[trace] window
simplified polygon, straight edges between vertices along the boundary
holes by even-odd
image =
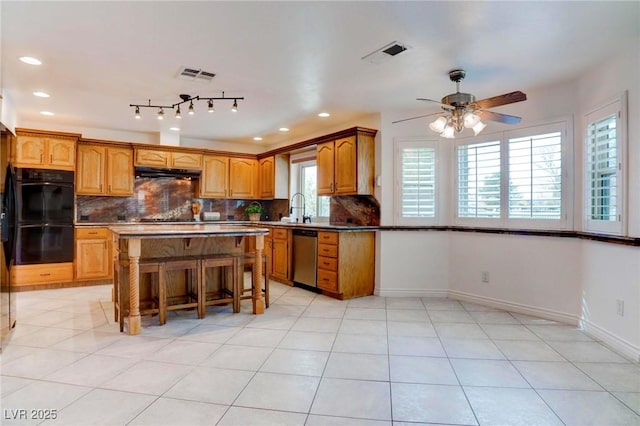
[[[300,163],[300,175],[299,191],[304,195],[305,203],[305,214],[315,217],[329,217],[329,203],[330,197],[324,196],[317,196],[317,167],[315,161],[307,161],[309,162]],[[294,211],[294,215],[302,216],[302,212]],[[297,207],[301,201],[301,200],[295,200]]]
[[[396,215],[398,224],[435,224],[436,212],[436,142],[416,141],[397,141],[396,146],[396,161],[398,172],[398,183]]]
[[[565,157],[565,144],[569,144],[571,139],[567,137],[567,121],[547,125],[525,128],[499,134],[459,141],[456,151],[457,169],[457,224],[472,224],[520,228],[564,229],[569,227],[568,212],[570,201],[567,182],[563,180],[570,163]]]
[[[622,235],[622,184],[623,132],[624,126],[621,126],[623,98],[585,115],[586,128],[585,147],[585,208],[586,212],[585,225],[586,230]]]
[[[465,218],[499,218],[501,214],[500,182],[501,178],[500,163],[501,159],[500,152],[500,140],[481,143],[462,145],[458,148],[458,217]]]

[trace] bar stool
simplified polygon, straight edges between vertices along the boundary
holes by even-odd
[[[256,259],[255,253],[247,252],[239,255],[239,264],[240,270],[244,272],[245,266],[250,266],[251,274],[250,282],[252,286],[240,288],[240,299],[243,300],[252,298],[253,280],[253,271]],[[262,290],[265,300],[265,306],[269,308],[269,281],[270,269],[267,255],[264,252],[262,256],[263,264],[264,284]]]
[[[201,282],[199,270],[199,258],[191,256],[187,256],[170,259],[164,259],[162,263],[167,287],[168,290],[170,284],[167,276],[169,272],[176,271],[185,271],[186,286],[184,295],[170,297],[166,294],[164,306],[166,310],[169,311],[195,308],[199,319],[203,318],[202,311],[202,302],[203,293],[201,290]],[[175,301],[179,303],[169,303]]]
[[[201,289],[203,303],[201,307],[203,319],[206,314],[206,306],[232,304],[233,312],[236,313],[240,311],[238,267],[237,259],[234,255],[216,254],[211,254],[209,255],[203,255],[200,259],[200,277]],[[208,291],[207,287],[207,269],[211,268],[220,268],[219,290]]]
[[[152,315],[157,314],[159,317],[159,324],[163,326],[166,322],[166,285],[164,271],[164,266],[162,259],[154,258],[141,259],[139,263],[139,275],[150,274],[150,287],[151,299],[141,300],[140,315]],[[129,281],[121,282],[121,278],[129,275],[125,273],[129,266],[128,260],[115,265],[114,266],[114,320],[119,322],[120,332],[124,332],[124,318],[129,314]]]

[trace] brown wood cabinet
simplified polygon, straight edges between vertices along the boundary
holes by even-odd
[[[212,155],[204,155],[203,162],[203,171],[200,180],[200,191],[199,196],[205,198],[224,198],[228,197],[229,161],[228,157]]]
[[[259,160],[259,198],[264,199],[289,199],[289,155],[274,155]]]
[[[203,170],[200,178],[199,197],[206,198],[225,198],[248,199],[257,198],[258,184],[258,160],[251,158],[239,158],[214,155],[204,155],[203,162]]]
[[[83,195],[125,196],[133,194],[133,154],[131,148],[93,144],[82,144],[78,144],[78,160],[76,178],[76,194]]]
[[[202,169],[203,159],[202,154],[198,153],[178,151],[173,151],[153,149],[143,148],[135,148],[135,166],[141,166],[167,168],[186,169],[191,169],[198,170]]]
[[[318,195],[372,195],[374,191],[374,137],[369,133],[359,132],[354,136],[349,136],[331,141],[317,144],[317,160],[318,174],[317,183]]]
[[[374,289],[375,239],[373,232],[336,232],[320,231],[318,237],[317,286],[330,296],[342,299],[371,295]]]
[[[229,158],[229,198],[239,198],[243,199],[250,198],[257,198],[257,186],[258,164],[256,159],[244,158]]]
[[[287,283],[291,283],[292,275],[291,266],[292,232],[290,229],[274,228],[272,235],[272,256],[273,258],[271,272],[273,278],[279,281]]]
[[[73,267],[73,261],[66,263],[62,263],[26,265],[16,265],[12,267],[10,273],[11,285],[21,289],[29,289],[46,288],[46,284],[51,284],[72,282],[74,278]]]
[[[110,232],[107,228],[76,228],[75,274],[76,280],[106,279],[111,278],[112,273],[111,237]]]
[[[22,133],[18,130],[11,159],[14,166],[19,167],[27,167],[44,168],[66,170],[75,170],[76,162],[76,145],[77,137],[64,134],[53,134],[49,135],[42,133]]]

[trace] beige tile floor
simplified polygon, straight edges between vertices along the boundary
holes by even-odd
[[[142,335],[134,336],[119,333],[113,318],[110,286],[17,293],[18,325],[1,355],[1,424],[130,425],[411,425],[428,424],[487,425],[640,425],[640,366],[611,351],[576,328],[540,319],[449,299],[369,297],[343,302],[272,282],[272,304],[263,316],[250,315],[250,300],[243,303],[243,312],[233,315],[227,307],[210,309],[205,320],[195,320],[195,312],[172,313],[166,326],[157,326],[157,317],[145,318]],[[54,413],[56,420],[37,418]]]

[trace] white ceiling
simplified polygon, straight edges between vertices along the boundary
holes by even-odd
[[[468,70],[462,89],[480,99],[516,90],[526,91],[564,81],[605,59],[616,49],[638,39],[640,2],[628,2],[192,2],[63,2],[1,1],[2,76],[3,95],[12,101],[19,122],[49,122],[65,125],[142,132],[163,132],[176,122],[169,110],[163,123],[155,119],[156,110],[142,109],[143,119],[135,121],[130,103],[173,104],[181,93],[213,98],[221,95],[243,97],[236,115],[229,111],[231,103],[217,103],[215,114],[206,114],[206,102],[196,103],[197,114],[180,119],[181,137],[254,144],[252,137],[263,136],[265,146],[304,135],[371,113],[398,109],[437,111],[437,107],[415,101],[416,96],[437,99],[455,90],[446,73],[455,67]],[[411,49],[382,64],[367,63],[360,58],[395,40],[407,44]],[[200,68],[218,74],[210,83],[190,82],[175,78],[181,66]],[[25,55],[41,58],[43,65],[34,68],[17,60]],[[52,95],[45,100],[32,95],[36,89]],[[292,129],[286,136],[277,131],[282,125]],[[323,120],[316,115],[325,110],[333,115]],[[52,118],[39,115],[44,109],[56,113]],[[499,110],[508,113],[508,106]]]

